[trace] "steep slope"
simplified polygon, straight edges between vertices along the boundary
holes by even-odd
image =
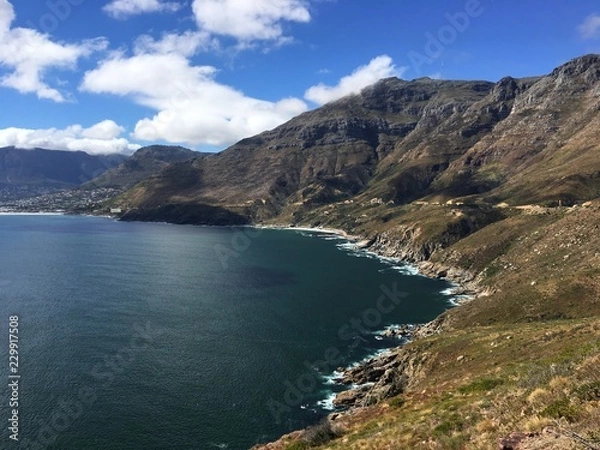
[[[220,154],[171,167],[157,176],[138,185],[121,200],[125,207],[149,209],[163,203],[206,203],[234,209],[256,219],[275,216],[287,206],[300,205],[320,205],[351,198],[367,189],[381,162],[394,148],[395,143],[407,138],[406,148],[411,148],[418,143],[418,136],[437,126],[442,116],[452,115],[483,99],[493,88],[493,83],[477,82],[442,82],[425,79],[411,82],[388,78],[360,95],[349,97],[304,114],[273,130],[242,141]],[[448,158],[461,154],[455,151]]]
[[[500,186],[487,197],[491,200],[506,200],[518,203],[555,202],[561,201],[568,204],[600,196],[600,161],[598,157],[600,128],[600,58],[594,54],[570,62],[560,67],[515,98],[510,115],[450,167],[449,174],[470,180],[475,179],[488,184],[496,183]],[[453,180],[447,175],[438,183],[452,185]]]
[[[204,156],[202,154],[182,147],[174,146],[153,145],[139,149],[131,156],[118,165],[83,185],[82,188],[86,189],[100,187],[123,189],[128,189],[143,180],[158,173],[172,163],[187,161]]]
[[[82,152],[59,151],[40,149],[25,150],[12,147],[0,148],[0,198],[5,199],[42,194],[78,186],[98,176],[122,162],[126,157],[122,155],[92,155]]]
[[[548,76],[518,80],[508,77],[494,83],[479,81],[443,81],[424,78],[409,82],[392,78],[383,80],[356,95],[345,98],[304,114],[275,129],[244,140],[221,153],[172,166],[135,187],[120,200],[123,207],[149,210],[163,204],[204,204],[222,207],[256,221],[279,216],[292,221],[321,206],[351,200],[365,204],[374,198],[395,205],[407,204],[416,200],[442,202],[454,199],[471,202],[523,204],[572,204],[600,196],[600,160],[598,156],[600,137],[600,56],[588,55],[561,66]]]

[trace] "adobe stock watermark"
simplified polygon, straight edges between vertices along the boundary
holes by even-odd
[[[453,13],[448,12],[443,15],[447,22],[439,28],[436,33],[429,32],[425,33],[425,43],[422,52],[410,51],[407,56],[413,68],[418,74],[422,74],[422,69],[424,65],[430,65],[443,55],[447,48],[455,43],[461,35],[465,33],[472,24],[473,19],[480,17],[485,11],[485,10],[480,0],[467,0],[463,10]]]
[[[59,27],[60,23],[66,21],[70,16],[73,10],[73,8],[82,5],[86,0],[46,0],[45,5],[48,12],[40,16],[37,24],[30,20],[26,23],[29,28],[34,29],[38,29],[47,34],[54,32]]]
[[[266,405],[277,424],[281,424],[283,416],[304,403],[306,398],[318,388],[322,374],[333,373],[343,361],[343,354],[340,347],[329,347],[323,353],[323,358],[317,361],[304,361],[306,371],[297,377],[295,381],[286,381],[284,385],[285,391],[281,400],[269,399]],[[374,306],[366,310],[358,316],[354,317],[338,329],[337,335],[340,341],[349,343],[342,347],[351,351],[359,345],[360,337],[371,334],[380,329],[383,323],[384,316],[393,312],[409,294],[398,290],[397,282],[390,288],[384,285],[380,286],[381,295],[377,298]]]
[[[152,323],[148,322],[144,326],[134,325],[134,333],[127,346],[121,348],[114,354],[105,356],[87,374],[94,380],[95,384],[82,386],[69,398],[60,398],[52,411],[46,419],[38,419],[39,427],[33,438],[24,437],[20,443],[19,450],[44,450],[55,443],[59,436],[70,428],[81,418],[85,411],[92,407],[97,400],[102,390],[111,386],[119,374],[121,374],[131,366],[140,352],[149,349],[163,333],[163,330],[153,328]]]
[[[231,237],[230,244],[226,246],[222,244],[215,245],[214,250],[220,263],[225,270],[229,269],[231,259],[237,259],[246,251],[250,248],[253,240],[260,236],[263,232],[264,228],[244,227],[236,230]]]

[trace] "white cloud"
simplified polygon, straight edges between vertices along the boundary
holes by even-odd
[[[101,154],[122,153],[129,154],[141,147],[139,145],[131,144],[127,139],[120,137],[124,129],[111,120],[106,120],[85,129],[80,125],[73,125],[63,129],[52,128],[48,129],[36,129],[12,128],[0,129],[0,147],[13,146],[24,149],[41,148],[53,150],[84,151],[90,154]]]
[[[288,42],[289,38],[284,36],[283,24],[287,22],[308,23],[311,19],[307,0],[194,0],[192,5],[196,20],[200,29],[218,35],[231,37],[241,42],[264,41],[273,41]]]
[[[209,34],[205,32],[199,32],[187,31],[181,34],[173,33],[165,33],[160,40],[156,40],[152,37],[148,35],[139,36],[134,43],[134,54],[164,54],[173,53],[189,57],[193,55],[200,50],[214,49],[218,49],[219,44],[216,40],[211,38]]]
[[[219,83],[215,80],[218,70],[211,66],[193,66],[185,56],[176,53],[156,54],[142,54],[129,57],[118,55],[104,61],[94,70],[86,73],[81,87],[83,91],[100,94],[110,94],[133,98],[137,103],[153,109],[158,113],[152,117],[139,120],[132,135],[137,139],[149,141],[161,140],[196,145],[224,146],[279,125],[307,109],[306,103],[294,98],[271,102],[249,97],[234,88]]]
[[[105,120],[96,124],[91,127],[82,130],[81,135],[82,137],[91,139],[108,140],[112,140],[117,138],[124,132],[124,128],[120,126],[112,120]]]
[[[590,39],[600,38],[600,15],[596,14],[591,14],[585,19],[583,23],[578,26],[578,30],[582,38],[586,40],[592,40]]]
[[[12,23],[15,18],[14,10],[11,4],[7,0],[2,0],[0,3],[0,35],[4,35],[9,30]]]
[[[160,12],[174,12],[178,10],[183,6],[180,3],[160,0],[112,0],[103,7],[103,11],[114,18],[121,19],[125,19],[135,15]]]
[[[328,86],[321,83],[308,89],[305,94],[306,99],[320,105],[336,100],[351,94],[358,94],[364,88],[376,82],[381,79],[396,76],[400,77],[406,69],[404,67],[400,68],[396,68],[391,58],[386,55],[382,55],[373,59],[366,65],[359,67],[350,75],[343,77],[336,86]]]
[[[88,56],[92,53],[106,48],[107,42],[103,39],[97,39],[84,41],[79,44],[64,44],[51,41],[48,36],[32,29],[22,28],[10,28],[15,17],[12,5],[6,0],[0,0],[0,67],[9,71],[0,77],[0,86],[11,88],[23,93],[35,93],[39,98],[61,102],[65,101],[65,95],[55,88],[48,85],[44,78],[44,74],[50,69],[58,68],[71,70],[75,68],[79,59]]]

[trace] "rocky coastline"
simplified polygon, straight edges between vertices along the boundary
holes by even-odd
[[[338,368],[339,375],[336,382],[349,388],[337,394],[333,402],[338,411],[329,414],[328,419],[331,423],[340,425],[361,413],[363,408],[372,406],[403,393],[421,379],[423,364],[429,356],[406,345],[411,342],[442,333],[446,317],[444,313],[430,322],[418,325],[405,324],[382,331],[382,336],[399,338],[399,345],[379,355],[347,368]],[[395,239],[383,232],[370,237],[357,235],[340,229],[306,227],[283,225],[267,226],[272,228],[335,234],[353,243],[356,249],[372,253],[382,258],[391,258],[414,266],[422,276],[447,280],[453,284],[450,295],[455,299],[453,303],[459,306],[491,293],[479,284],[477,275],[450,265],[429,261],[432,252],[419,246],[409,234],[402,240]],[[283,437],[279,441],[263,446],[256,446],[252,450],[267,450],[283,448],[278,445],[291,437],[301,438],[305,430],[301,430]]]

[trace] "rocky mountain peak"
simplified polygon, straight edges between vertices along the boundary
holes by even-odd
[[[593,84],[600,81],[600,55],[596,54],[589,54],[570,61],[557,68],[551,73],[550,77],[557,79],[560,79],[582,77],[588,83]]]

